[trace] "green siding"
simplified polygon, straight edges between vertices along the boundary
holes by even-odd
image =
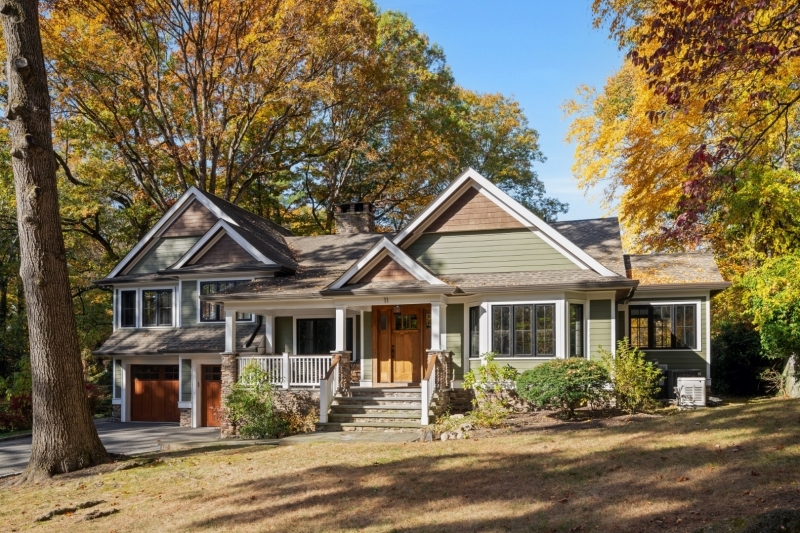
[[[700,345],[700,351],[688,350],[645,350],[646,358],[651,361],[668,365],[668,369],[698,369],[705,372],[707,366],[708,340],[706,334],[706,310],[708,303],[706,297],[673,297],[663,298],[661,297],[653,299],[660,302],[679,301],[695,301],[700,300],[700,316],[698,322]],[[650,301],[631,300],[628,305],[642,305]]]
[[[372,331],[371,327],[372,321],[372,312],[363,312],[365,326],[364,333],[363,367],[362,377],[360,378],[365,381],[372,381]]]
[[[599,348],[600,347],[611,352],[612,324],[612,300],[591,300],[589,303],[589,341],[590,345],[589,350],[591,359],[600,359]]]
[[[465,273],[480,273],[576,269],[580,268],[528,229],[494,231],[424,234],[406,250],[411,256],[436,274],[441,275]]]
[[[354,339],[353,338],[355,352],[360,360],[361,357],[361,350],[360,333],[361,329],[360,324],[360,315],[353,318],[355,326]]]
[[[201,238],[195,235],[190,237],[166,238],[161,238],[134,266],[129,272],[129,274],[136,274],[153,273],[166,268],[174,264]]]
[[[275,317],[274,335],[275,347],[274,351],[278,354],[286,352],[292,354],[294,353],[293,342],[293,317]]]
[[[182,326],[192,326],[197,324],[197,307],[198,303],[197,288],[197,281],[194,280],[181,281],[181,322]]]
[[[464,304],[449,304],[446,308],[446,347],[452,354],[452,362],[454,373],[453,379],[458,380],[463,379],[463,360],[462,355],[463,351],[464,327]]]

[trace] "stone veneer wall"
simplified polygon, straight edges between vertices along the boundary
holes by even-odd
[[[225,406],[225,401],[232,391],[232,389],[238,379],[238,367],[237,354],[221,354],[221,404]],[[236,437],[236,427],[223,411],[221,418],[220,430],[222,438]]]
[[[275,392],[274,399],[276,408],[281,411],[287,411],[296,413],[304,417],[313,414],[317,420],[319,417],[319,389],[304,389],[286,390],[280,389]]]
[[[473,408],[472,401],[475,397],[473,389],[465,389],[460,387],[456,387],[450,391],[450,412],[453,414],[470,412]]]
[[[192,427],[192,408],[179,408],[180,416],[180,427]]]
[[[121,422],[121,407],[123,407],[119,404],[112,404],[112,407],[111,422]]]

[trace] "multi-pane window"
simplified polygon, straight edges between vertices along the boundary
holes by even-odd
[[[555,304],[524,304],[522,305],[498,305],[492,306],[492,351],[501,356],[542,356],[555,356]]]
[[[479,357],[480,353],[479,341],[480,341],[479,333],[480,329],[480,306],[469,307],[469,356],[474,358]]]
[[[694,348],[697,343],[697,306],[692,304],[681,304],[677,305],[629,306],[629,323],[631,344],[636,347],[653,349],[686,348]]]
[[[569,357],[584,357],[583,342],[583,330],[584,326],[583,317],[584,306],[581,304],[569,304]]]
[[[297,355],[311,355],[328,354],[335,349],[335,319],[331,318],[316,318],[312,319],[297,319]],[[352,332],[353,322],[353,318],[347,318],[346,326],[345,349],[352,353],[353,341],[353,336]]]
[[[122,290],[120,293],[119,305],[120,327],[136,327],[136,290]]]
[[[213,322],[224,321],[225,318],[224,305],[220,303],[201,301],[200,306],[200,322]],[[213,281],[200,283],[200,295],[209,295],[226,290],[240,284],[249,282],[247,280],[241,280],[237,281]],[[237,313],[236,316],[237,321],[252,321],[253,317],[251,313]]]
[[[159,326],[172,326],[173,310],[172,306],[173,298],[173,293],[172,289],[160,289],[156,290],[142,290],[142,326],[146,327]]]

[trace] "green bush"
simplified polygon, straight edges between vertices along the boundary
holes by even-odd
[[[771,361],[761,355],[761,342],[759,334],[751,324],[737,322],[722,324],[718,332],[712,339],[711,375],[713,376],[712,388],[715,393],[744,396],[755,395],[764,392],[764,386],[759,376],[765,371],[769,369]]]
[[[513,388],[515,382],[519,374],[519,372],[508,364],[502,366],[494,360],[495,352],[488,352],[481,355],[483,364],[475,369],[471,370],[464,376],[463,387],[466,389],[471,389],[475,390],[477,394],[483,391],[492,390],[499,393],[501,390]]]
[[[229,418],[237,427],[240,436],[244,438],[264,438],[284,436],[287,432],[287,421],[276,411],[272,395],[274,389],[269,380],[269,374],[260,369],[256,364],[245,366],[238,382],[232,386],[232,390],[226,399],[224,407]]]
[[[599,363],[581,358],[549,361],[523,373],[516,381],[517,394],[524,399],[541,408],[558,408],[566,411],[568,420],[573,418],[575,409],[587,404],[603,400],[605,395],[604,386],[608,383],[609,377],[605,368]]]
[[[624,338],[618,342],[615,356],[601,348],[602,363],[613,381],[613,394],[617,408],[630,412],[650,410],[658,404],[654,398],[660,389],[659,383],[663,377],[661,370],[654,364],[645,360],[645,353],[629,344],[628,338]]]

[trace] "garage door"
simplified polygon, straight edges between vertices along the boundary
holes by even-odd
[[[179,386],[178,375],[178,365],[132,365],[132,371],[134,383],[131,410],[131,421],[168,422],[179,422],[178,397]]]

